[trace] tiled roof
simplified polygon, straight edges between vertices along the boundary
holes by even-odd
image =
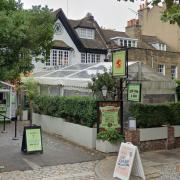
[[[141,38],[141,40],[149,45],[154,49],[156,49],[151,45],[155,43],[166,44],[166,50],[168,51],[172,51],[172,49],[168,46],[167,45],[167,44],[162,41],[155,36],[142,35]]]
[[[82,42],[86,48],[97,49],[102,49],[106,50],[107,48],[106,47],[102,42],[102,41],[96,38],[97,39],[81,39]]]
[[[98,25],[94,19],[93,16],[89,16],[87,15],[86,17],[80,20],[70,20],[72,19],[68,20],[68,21],[74,30],[76,34],[77,34],[75,30],[75,29],[79,27],[84,28],[90,28],[95,30],[95,39],[84,39],[80,38],[80,40],[83,44],[85,48],[95,49],[99,49],[106,50],[107,48],[105,42],[105,41],[102,36],[103,36],[100,31],[102,30],[98,27]]]
[[[156,36],[151,36],[143,35],[141,36],[142,40],[143,41],[147,43],[153,44],[154,43],[160,43],[165,44],[165,43],[158,39]]]
[[[129,36],[124,32],[116,31],[114,30],[102,29],[102,31],[107,40],[110,41],[108,40],[114,37],[124,37],[129,38]]]

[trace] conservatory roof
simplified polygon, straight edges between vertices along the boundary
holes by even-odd
[[[88,87],[88,83],[91,82],[91,78],[95,76],[99,73],[101,74],[105,72],[105,71],[110,72],[112,68],[112,62],[99,62],[101,63],[93,64],[75,64],[61,69],[55,70],[45,70],[37,72],[33,74],[34,78],[40,83],[38,84],[53,85],[68,86],[73,87],[86,88]],[[164,76],[157,73],[151,68],[150,67],[136,61],[137,62],[128,62],[128,79],[131,80],[137,81],[139,77],[142,81],[164,82],[168,82],[172,83],[172,80]]]

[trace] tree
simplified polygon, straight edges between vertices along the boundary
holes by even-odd
[[[112,73],[105,72],[102,74],[100,74],[98,73],[95,78],[94,76],[92,79],[92,83],[89,83],[88,85],[89,89],[91,89],[93,93],[94,96],[99,99],[100,98],[101,100],[102,96],[103,98],[102,91],[103,86],[106,86],[107,90],[107,97],[105,98],[110,99],[115,99],[115,95],[117,94],[117,86],[118,82],[117,84],[115,77],[112,76]]]
[[[21,89],[25,91],[25,94],[29,103],[30,119],[29,118],[30,122],[30,125],[32,125],[32,119],[33,105],[33,101],[35,97],[39,94],[38,87],[38,82],[32,78],[29,78],[25,81],[24,81],[21,87]]]
[[[160,3],[165,3],[166,7],[163,13],[162,12],[161,20],[167,22],[171,23],[169,24],[173,24],[177,23],[179,27],[180,25],[180,0],[152,0],[147,3],[150,4],[154,6],[159,4]],[[134,2],[134,0],[129,0],[129,1]],[[122,0],[118,0],[116,1],[120,1]],[[125,0],[123,1],[127,1],[128,0]]]
[[[50,51],[52,42],[53,35],[53,31],[54,17],[51,11],[48,7],[35,6],[28,10],[24,10],[21,1],[16,2],[15,0],[1,0],[0,3],[0,71],[1,69],[0,78],[2,80],[13,80],[19,77],[21,73],[27,73],[33,69],[32,60],[33,56],[36,60],[40,60],[39,55],[43,55],[45,61],[49,56]]]

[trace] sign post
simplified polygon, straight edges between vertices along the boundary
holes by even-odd
[[[121,131],[122,135],[123,133],[123,125],[124,127],[123,122],[124,122],[123,119],[123,79],[127,77],[128,77],[128,53],[127,49],[124,50],[122,49],[118,50],[115,50],[112,54],[112,75],[116,77],[119,77],[120,79],[119,90],[120,88],[119,93],[120,109]]]

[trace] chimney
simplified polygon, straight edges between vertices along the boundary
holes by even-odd
[[[141,35],[141,26],[139,24],[139,20],[137,19],[133,19],[127,22],[127,27],[125,28],[126,30],[126,32],[130,37],[140,39]]]

